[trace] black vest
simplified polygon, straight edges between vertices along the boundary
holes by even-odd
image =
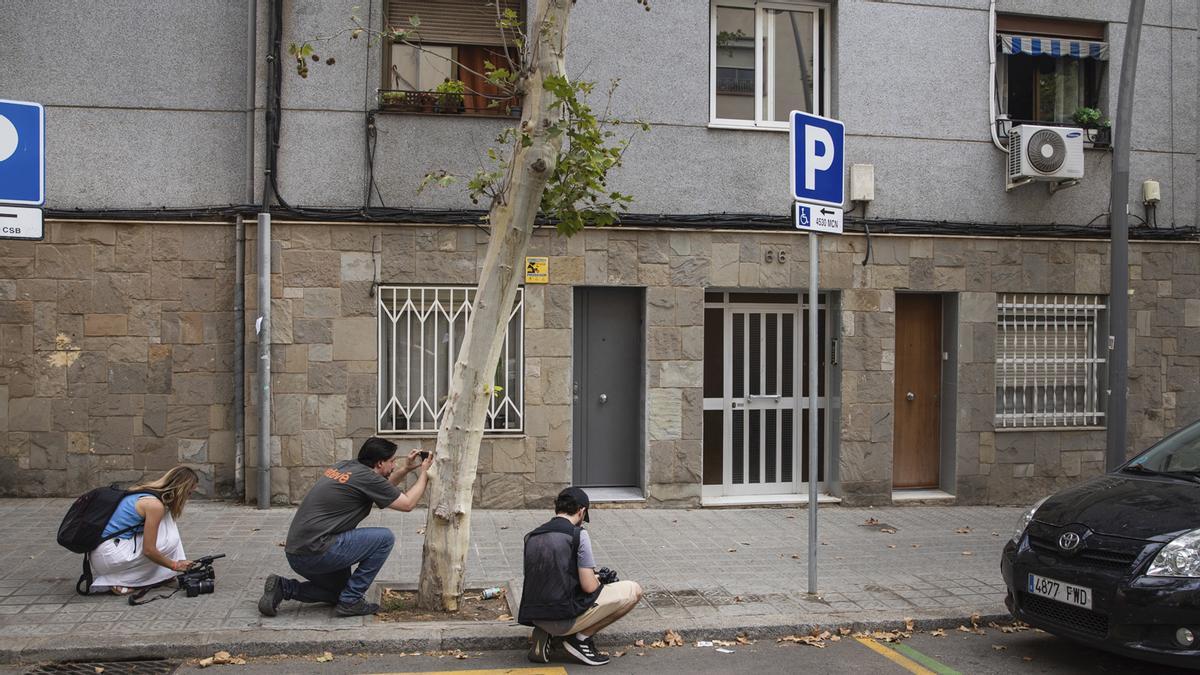
[[[573,619],[592,607],[600,593],[600,588],[590,594],[584,592],[579,582],[578,567],[578,552],[581,528],[575,526],[565,518],[556,517],[526,535],[524,547],[524,580],[518,617],[519,623],[529,626],[536,620],[554,620]]]

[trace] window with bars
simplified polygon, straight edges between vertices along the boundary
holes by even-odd
[[[379,289],[379,360],[378,429],[380,433],[435,433],[443,416],[454,364],[463,340],[467,321],[473,311],[474,287],[384,286]],[[523,430],[523,288],[519,290],[511,312],[485,420],[484,432],[510,432]]]
[[[1104,296],[1078,295],[999,294],[997,306],[996,362],[996,424],[998,428],[1019,428],[1101,426],[1105,423],[1104,405],[1106,354],[1106,302]]]

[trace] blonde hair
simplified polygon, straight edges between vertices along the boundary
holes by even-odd
[[[195,472],[190,467],[178,466],[171,469],[157,480],[141,483],[129,488],[129,492],[142,491],[153,492],[159,497],[175,519],[179,518],[192,490],[198,483],[198,478]]]

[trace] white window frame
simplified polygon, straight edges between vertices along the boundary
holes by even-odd
[[[997,296],[997,326],[995,359],[996,399],[996,430],[1064,428],[1101,428],[1105,425],[1107,346],[1107,297],[1099,295],[1083,295],[1002,293]]]
[[[464,316],[470,320],[476,288],[472,286],[383,285],[377,291],[378,373],[377,404],[377,430],[382,435],[436,435],[445,411],[445,395],[449,390],[449,371],[458,355],[436,345],[431,349],[425,349],[425,321],[443,321],[449,326],[445,341],[451,345],[456,343],[455,320]],[[484,424],[484,434],[510,434],[523,431],[524,375],[524,288],[519,288],[500,357],[501,364],[514,359],[517,367],[511,378],[507,368],[502,370],[501,390],[490,398]],[[409,344],[416,340],[419,356],[414,360],[412,346],[399,356],[396,336],[404,330]],[[423,374],[417,380],[420,391],[411,391],[409,373],[414,367]],[[425,391],[425,372],[432,372],[432,391]],[[444,306],[437,298],[442,292],[450,295],[450,302]],[[403,429],[396,423],[397,415],[405,417]],[[511,344],[508,335],[518,335],[518,345]],[[423,411],[415,425],[412,421],[415,411]],[[506,426],[496,428],[497,419],[506,420]],[[511,327],[514,321],[518,323],[515,334]]]
[[[765,56],[763,46],[768,14],[765,10],[772,9],[786,11],[809,11],[814,14],[813,27],[813,44],[822,46],[813,53],[813,85],[812,98],[820,103],[812,113],[829,116],[830,79],[827,65],[830,61],[831,45],[831,7],[826,4],[782,1],[770,2],[757,2],[753,0],[710,0],[710,121],[708,126],[712,128],[759,129],[789,131],[790,120],[767,121],[764,114],[763,77]],[[724,7],[751,9],[755,11],[755,120],[747,120],[717,117],[717,6]],[[768,100],[773,102],[774,77],[775,69],[771,62],[772,81],[768,89]]]

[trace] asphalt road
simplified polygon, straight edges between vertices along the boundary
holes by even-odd
[[[317,662],[314,656],[252,659],[244,666],[200,668],[193,663],[180,668],[179,673],[212,675],[223,671],[270,674],[317,673],[326,674],[467,671],[545,675],[588,672],[623,673],[655,673],[689,675],[701,673],[771,673],[804,672],[857,675],[865,673],[906,673],[1035,675],[1044,673],[1082,674],[1160,675],[1185,672],[1102,653],[1034,630],[1009,634],[988,628],[980,635],[948,630],[943,637],[921,632],[902,642],[899,650],[877,641],[871,646],[847,636],[822,648],[764,640],[731,648],[733,653],[720,653],[713,647],[634,648],[620,647],[626,653],[599,670],[583,666],[558,653],[552,663],[539,668],[526,660],[524,652],[471,652],[465,660],[455,656],[337,655],[329,662]]]

